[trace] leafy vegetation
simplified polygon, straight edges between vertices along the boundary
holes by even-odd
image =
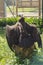
[[[0,20],[0,27],[4,27],[8,24],[9,25],[13,25],[17,20],[17,18],[3,18],[1,19]]]
[[[11,25],[16,23],[19,19],[19,17],[14,17],[16,18],[13,17],[11,18],[4,18],[0,19],[0,26],[6,26],[6,24],[7,24]],[[30,18],[25,18],[25,21],[31,24],[36,24],[38,26],[42,25],[43,21],[42,23],[42,18],[38,19],[40,18],[36,18],[32,17]]]
[[[36,52],[34,51],[31,58],[29,59],[30,58],[21,59],[18,57],[14,55],[16,54],[12,52],[9,47],[7,43],[5,35],[6,35],[5,32],[5,28],[3,31],[0,27],[0,65],[39,65],[37,64],[42,65],[43,65],[43,48],[40,52]],[[42,39],[42,43],[43,41],[43,34],[41,35]]]
[[[29,18],[25,18],[25,20],[26,22],[31,24],[35,24],[37,27],[38,28],[39,28],[42,34],[43,30],[43,25],[42,18],[38,19],[40,18],[36,18],[33,17]],[[6,26],[8,23],[8,25],[12,25],[16,23],[19,19],[19,17],[14,17],[16,18],[13,17],[11,18],[4,18],[0,19],[0,27],[2,27],[2,28]]]

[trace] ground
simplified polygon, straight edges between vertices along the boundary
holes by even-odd
[[[34,17],[32,16],[36,17],[34,16],[38,17],[39,16],[39,12],[38,8],[18,8],[18,15],[21,15],[31,17],[31,16]],[[12,10],[13,13],[13,7],[11,6],[9,6],[11,10],[10,12],[9,8],[7,6],[6,9],[6,17],[12,17],[14,15],[15,17],[16,15],[16,7],[14,7],[14,12],[12,16],[12,13],[11,12]],[[42,12],[41,15],[42,17]]]
[[[0,28],[0,65],[43,65],[43,49],[39,52],[34,51],[31,58],[30,59],[28,58],[22,59],[18,59],[20,58],[15,56],[15,53],[12,52],[8,46],[6,39],[6,37],[4,36],[6,36],[5,32],[6,31]],[[43,34],[41,34],[42,44],[43,42]]]

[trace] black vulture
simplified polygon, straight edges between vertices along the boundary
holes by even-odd
[[[9,25],[6,26],[6,38],[9,46],[12,51],[14,51],[15,49],[16,54],[21,54],[25,56],[29,55],[29,53],[33,51],[34,47],[34,43],[37,42],[38,42],[38,47],[42,48],[40,47],[42,47],[42,43],[41,38],[36,26],[34,25],[27,24],[24,19],[24,17],[21,17],[18,22],[14,25],[11,26]]]

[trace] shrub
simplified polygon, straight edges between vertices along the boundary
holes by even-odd
[[[0,27],[5,27],[8,23],[8,25],[12,25],[16,23],[18,21],[18,17],[14,18],[14,17],[10,18],[4,18],[0,19]]]
[[[11,18],[4,18],[0,19],[0,27],[5,27],[8,23],[8,25],[12,25],[16,23],[19,19],[19,17],[14,17],[16,18],[13,17]],[[38,27],[40,28],[41,31],[41,25],[43,24],[42,19],[41,17],[40,19],[35,17],[30,17],[32,18],[25,18],[25,20],[27,23],[34,24]]]
[[[32,18],[25,18],[25,21],[31,24],[36,24],[34,25],[40,26],[42,23],[42,18],[39,18],[41,19],[34,17],[30,17]]]
[[[12,25],[16,22],[15,18],[6,18],[6,25],[9,24],[7,25]]]
[[[32,24],[34,19],[33,17],[29,18],[25,18],[25,21],[28,23]]]
[[[14,17],[10,18],[4,18],[0,19],[0,26],[6,26],[8,23],[8,25],[12,25],[16,23],[19,19],[19,17],[14,18]],[[40,18],[41,19],[32,17],[30,18],[25,18],[25,21],[28,23],[33,24],[37,24],[35,25],[40,26],[42,23],[42,19]]]

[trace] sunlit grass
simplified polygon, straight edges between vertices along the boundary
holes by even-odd
[[[34,51],[31,58],[30,59],[28,58],[22,59],[18,59],[20,58],[14,55],[16,54],[12,52],[8,46],[6,39],[6,37],[5,30],[2,30],[1,28],[0,33],[0,65],[43,65],[43,49],[39,52]],[[43,40],[43,33],[41,36]]]
[[[36,12],[38,9],[39,8],[18,8],[18,12]],[[12,11],[16,12],[16,6],[12,7],[14,6],[9,6],[9,8],[8,7],[6,7],[6,11],[9,12],[11,11],[8,9],[10,8],[11,10]],[[13,10],[13,9],[14,9],[15,10]]]

